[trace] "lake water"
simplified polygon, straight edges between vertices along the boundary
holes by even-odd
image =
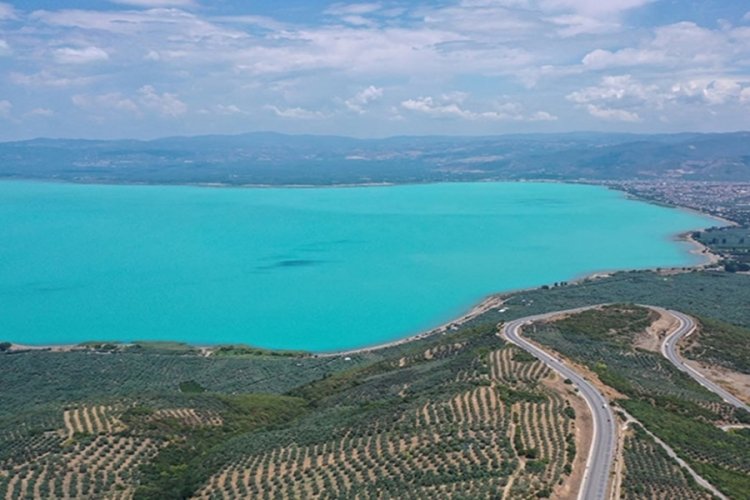
[[[716,224],[704,216],[629,200],[620,193],[593,186],[537,183],[482,183],[310,189],[217,189],[193,187],[83,185],[0,181],[0,339],[29,344],[57,344],[96,340],[176,340],[195,344],[244,343],[263,347],[323,351],[366,346],[404,337],[457,317],[489,293],[548,284],[603,270],[691,265],[700,260],[674,234]]]

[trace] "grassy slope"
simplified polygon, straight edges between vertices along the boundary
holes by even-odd
[[[702,318],[700,322],[700,328],[698,333],[688,338],[683,353],[687,358],[705,362],[709,364],[715,364],[741,373],[750,374],[750,329],[737,326],[716,319]]]
[[[0,354],[0,384],[3,388],[3,403],[0,407],[0,448],[23,437],[61,426],[61,406],[74,402],[136,402],[147,408],[183,406],[219,408],[231,423],[234,417],[222,398],[251,393],[289,394],[304,417],[265,435],[274,440],[280,435],[289,440],[340,431],[342,424],[355,428],[394,411],[393,388],[408,382],[425,400],[446,397],[445,387],[438,382],[454,370],[444,361],[434,364],[418,364],[407,371],[395,370],[384,359],[423,348],[434,340],[424,340],[384,351],[353,356],[350,362],[341,358],[285,357],[229,352],[220,357],[206,358],[180,350],[145,348],[116,353],[75,352],[71,353],[32,352],[17,354]],[[750,277],[723,273],[689,273],[673,276],[662,276],[648,272],[618,273],[611,278],[551,289],[520,292],[508,297],[506,312],[492,311],[475,320],[470,326],[485,325],[526,315],[597,303],[628,301],[666,306],[701,316],[708,322],[719,319],[750,327]],[[220,467],[222,454],[218,450],[233,451],[250,427],[239,426],[219,439],[209,434],[195,439],[208,444],[195,455],[181,451],[162,463],[175,467],[174,458],[190,471],[196,455],[204,462]],[[662,395],[648,402],[649,408],[658,403],[672,409],[675,414],[693,411],[712,419],[711,412],[681,397],[712,399],[688,381],[672,378],[676,394]],[[624,390],[633,390],[618,373],[616,359],[596,369],[613,384],[622,383]],[[202,394],[181,394],[179,385],[192,382],[207,390]],[[649,390],[660,381],[634,377],[637,389]],[[670,372],[656,361],[646,356],[644,361]],[[588,344],[607,349],[601,338]],[[287,422],[291,415],[283,414],[277,422]],[[721,325],[729,334],[733,331],[729,325]],[[685,422],[687,433],[694,423]],[[446,339],[459,338],[456,333]],[[738,353],[739,360],[748,358]]]
[[[600,311],[587,311],[530,331],[530,336],[594,370],[603,382],[619,391],[627,398],[617,401],[653,432],[670,445],[718,488],[733,498],[745,498],[750,488],[750,459],[746,452],[750,447],[750,436],[746,433],[726,433],[715,425],[731,419],[742,421],[748,417],[743,411],[721,404],[719,399],[673,366],[659,354],[635,349],[631,342],[634,335],[648,323],[649,310],[634,306],[612,306]]]

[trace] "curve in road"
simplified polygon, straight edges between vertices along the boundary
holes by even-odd
[[[543,349],[523,338],[520,333],[523,326],[565,314],[572,314],[602,306],[602,304],[536,315],[509,321],[503,325],[502,332],[507,340],[528,352],[565,378],[570,379],[591,410],[594,426],[592,441],[586,466],[578,497],[579,500],[607,499],[608,495],[608,483],[615,456],[617,432],[614,416],[604,395],[582,376]],[[642,306],[671,315],[677,319],[679,326],[666,336],[661,346],[662,355],[679,369],[690,376],[707,389],[715,393],[729,404],[750,412],[749,406],[684,362],[676,347],[679,341],[693,333],[696,328],[696,323],[691,317],[681,312],[646,305]]]
[[[608,484],[615,455],[617,432],[614,416],[605,397],[589,382],[575,371],[542,349],[526,340],[520,335],[523,326],[533,322],[548,319],[563,314],[579,312],[599,306],[592,306],[563,311],[559,311],[513,320],[503,325],[502,332],[508,340],[531,354],[562,376],[572,382],[586,402],[592,413],[594,428],[590,450],[578,496],[578,500],[602,500],[608,498]]]
[[[666,336],[661,346],[662,355],[666,358],[676,367],[691,377],[704,387],[718,395],[726,402],[736,407],[744,410],[750,412],[750,407],[738,398],[707,378],[701,373],[687,364],[679,353],[677,346],[680,341],[691,334],[696,330],[696,323],[691,317],[680,312],[671,310],[664,310],[678,320],[679,325],[673,332]]]

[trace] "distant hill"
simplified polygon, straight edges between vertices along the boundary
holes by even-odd
[[[263,132],[226,136],[172,137],[148,141],[43,139],[0,143],[0,178],[63,180],[77,182],[179,184],[183,183],[260,184],[278,185],[295,184],[313,185],[526,179],[592,180],[667,179],[727,181],[750,181],[750,133],[638,135],[586,133],[509,135],[480,137],[408,136],[379,139],[358,139],[333,136],[291,135]]]

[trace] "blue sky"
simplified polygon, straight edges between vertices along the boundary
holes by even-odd
[[[36,137],[133,138],[272,130],[294,133],[342,134],[365,137],[410,134],[486,134],[588,130],[642,132],[750,130],[750,2],[735,0],[482,0],[335,2],[319,0],[249,1],[227,0],[27,0],[0,3],[0,141]]]

